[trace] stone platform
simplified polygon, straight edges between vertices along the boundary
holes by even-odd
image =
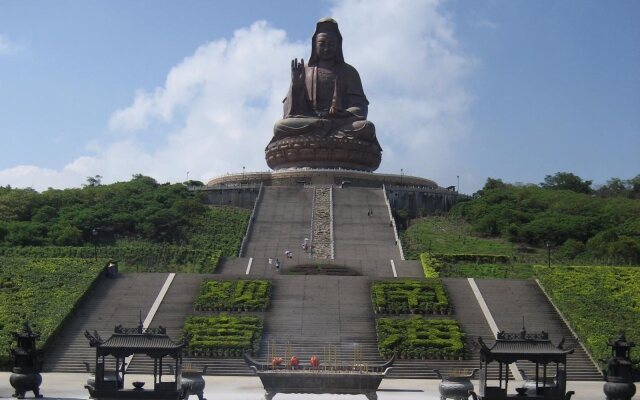
[[[333,168],[343,168],[370,171],[374,171],[379,167],[381,160],[381,149],[377,143],[356,139],[301,135],[286,138],[270,143],[265,150],[265,155],[268,166],[275,170],[285,169],[290,167]]]
[[[389,186],[416,187],[433,190],[444,189],[439,187],[435,181],[415,176],[392,174],[375,173],[363,171],[347,169],[294,168],[280,169],[275,171],[237,173],[216,177],[208,182],[206,186],[232,186],[261,183],[267,186],[283,185],[287,186],[304,185],[335,185],[342,186],[349,185],[359,187],[376,187]]]

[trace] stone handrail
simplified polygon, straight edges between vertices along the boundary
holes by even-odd
[[[253,224],[255,213],[257,209],[262,193],[263,185],[261,182],[258,194],[254,203],[254,207],[253,207],[245,233],[243,237],[240,249],[238,255],[239,258],[243,256],[245,244],[250,233]]]
[[[405,260],[404,254],[401,242],[397,232],[397,228],[396,225],[395,220],[393,217],[391,207],[386,192],[386,188],[384,184],[382,190],[383,191],[384,199],[387,206],[388,211],[391,224],[394,232],[395,240],[397,244],[400,253],[401,259],[401,260]]]
[[[334,224],[333,201],[333,187],[332,185],[329,189],[330,193],[329,200],[330,225],[330,229],[331,253],[331,259],[335,259],[335,255],[334,234]]]

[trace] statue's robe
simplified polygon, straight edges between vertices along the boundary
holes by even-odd
[[[328,103],[332,106],[348,111],[357,116],[366,119],[369,103],[364,93],[359,75],[356,69],[349,64],[341,63],[332,68],[335,76],[333,96]],[[298,90],[291,85],[284,101],[283,118],[290,118],[298,116],[321,117],[328,113],[327,100],[318,98],[319,75],[317,66],[305,66],[305,87]]]
[[[329,75],[332,82],[327,80],[321,81],[319,67],[315,66],[305,66],[305,84],[301,87],[294,87],[292,83],[284,100],[283,119],[277,122],[274,127],[274,136],[271,142],[287,137],[308,134],[323,136],[332,135],[339,137],[357,138],[378,143],[375,134],[375,128],[372,122],[366,120],[369,103],[364,93],[359,75],[355,68],[345,63],[340,63],[333,67]],[[344,118],[337,118],[328,116],[329,110],[332,106],[338,109],[347,111],[351,116]],[[327,85],[332,85],[332,90],[327,91]]]

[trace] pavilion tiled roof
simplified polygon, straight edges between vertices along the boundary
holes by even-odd
[[[143,349],[178,349],[183,347],[183,345],[175,342],[166,335],[144,334],[114,334],[102,343],[99,347],[104,348],[120,348]]]
[[[90,341],[92,347],[96,347],[96,354],[99,356],[111,355],[121,357],[133,354],[146,354],[153,357],[162,357],[166,355],[170,355],[175,358],[180,357],[184,344],[173,341],[166,333],[166,329],[162,327],[156,328],[143,328],[141,323],[137,328],[124,328],[121,326],[116,326],[112,335],[107,340],[102,340],[96,332],[93,336],[87,332],[85,334]]]
[[[563,348],[564,338],[558,345],[554,345],[548,338],[548,334],[544,332],[529,334],[524,330],[519,333],[511,333],[499,332],[495,343],[491,347],[487,346],[479,337],[479,342],[481,346],[481,359],[489,362],[493,360],[509,363],[521,360],[526,360],[543,363],[556,362],[565,363],[567,354],[573,353],[574,348]]]

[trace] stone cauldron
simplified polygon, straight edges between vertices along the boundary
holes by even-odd
[[[376,170],[379,166],[381,161],[381,151],[378,144],[358,139],[301,135],[302,136],[289,137],[269,143],[265,151],[265,155],[268,166],[275,170],[290,168],[339,168],[359,170],[371,172]]]
[[[42,382],[42,377],[40,373],[35,373],[31,372],[27,373],[23,373],[14,369],[14,371],[10,377],[10,384],[15,390],[14,398],[23,399],[27,391],[33,391],[36,398],[41,398],[44,396],[39,393],[39,388]]]
[[[298,393],[319,394],[339,394],[362,395],[366,396],[368,400],[376,400],[378,388],[382,380],[391,368],[387,368],[384,372],[367,372],[311,370],[270,370],[258,371],[256,367],[251,366],[252,370],[258,375],[265,389],[264,400],[271,400],[278,393],[294,394]]]
[[[395,356],[383,364],[367,366],[369,369],[365,371],[342,366],[341,369],[327,370],[312,366],[308,367],[299,366],[295,369],[287,369],[283,367],[276,367],[256,361],[249,355],[245,353],[244,357],[247,364],[260,379],[265,390],[264,400],[272,400],[277,393],[294,394],[300,393],[317,394],[328,394],[363,395],[369,400],[377,400],[377,390],[383,378],[391,371]]]
[[[434,370],[434,371],[442,381],[439,385],[440,399],[444,400],[447,398],[458,400],[466,400],[470,396],[469,392],[474,390],[474,387],[471,381],[479,369],[475,369],[468,375],[447,375],[443,376],[438,369]]]

